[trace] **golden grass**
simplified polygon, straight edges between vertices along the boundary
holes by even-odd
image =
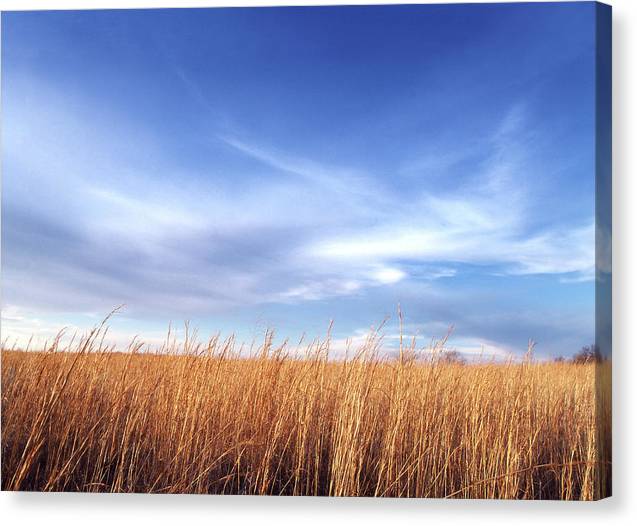
[[[610,494],[610,368],[610,364],[518,363],[470,365],[446,364],[436,359],[416,359],[411,348],[395,361],[379,359],[379,341],[373,333],[365,345],[348,360],[328,360],[328,341],[310,344],[300,360],[285,347],[273,348],[271,335],[252,350],[250,359],[240,356],[234,341],[215,338],[202,345],[187,339],[183,345],[169,344],[155,354],[142,353],[136,342],[123,354],[104,346],[98,332],[61,350],[57,343],[43,352],[2,351],[2,490],[258,494],[533,499],[597,499]]]

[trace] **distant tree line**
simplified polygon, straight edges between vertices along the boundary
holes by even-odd
[[[553,361],[557,363],[588,364],[591,363],[601,363],[606,359],[601,352],[599,346],[592,344],[583,347],[570,358],[566,358],[562,356],[555,357]],[[463,365],[467,364],[467,360],[462,354],[455,350],[447,349],[435,356],[435,362],[445,364]]]
[[[558,357],[553,361],[561,363],[568,362],[576,364],[600,363],[605,360],[598,346],[594,344],[590,345],[584,346],[568,360],[561,356]]]
[[[443,352],[439,358],[439,362],[447,364],[466,365],[466,360],[458,351],[452,350],[448,350]]]

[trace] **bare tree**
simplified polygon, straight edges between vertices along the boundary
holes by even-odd
[[[575,364],[598,363],[602,362],[603,358],[598,346],[594,344],[582,347],[580,351],[575,354],[574,355],[571,361]]]
[[[466,360],[458,351],[452,350],[448,350],[441,353],[440,358],[440,362],[446,364],[466,365]]]

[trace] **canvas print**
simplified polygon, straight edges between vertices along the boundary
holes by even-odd
[[[414,498],[597,500],[611,495],[611,9],[597,2],[114,10],[2,12],[2,369],[1,484],[4,491],[111,492]]]

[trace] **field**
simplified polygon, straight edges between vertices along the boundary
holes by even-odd
[[[142,352],[142,345],[134,341],[123,353],[103,344],[99,331],[64,347],[57,340],[42,352],[2,349],[2,490],[247,494],[591,500],[610,495],[610,364],[543,363],[532,361],[464,365],[443,359],[445,352],[437,343],[421,354],[408,345],[395,360],[381,358],[382,341],[375,333],[346,359],[328,359],[329,340],[313,342],[300,351],[287,345],[274,348],[271,333],[260,343],[242,351],[233,339],[214,338],[203,344],[187,338],[182,344],[170,343],[153,353]]]

